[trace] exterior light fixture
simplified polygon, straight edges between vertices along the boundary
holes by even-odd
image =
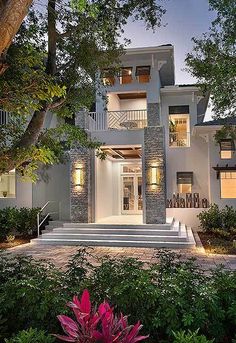
[[[75,170],[75,186],[82,186],[82,167],[76,167]]]
[[[157,165],[153,165],[152,167],[151,165],[151,185],[156,186],[160,184],[160,169]]]

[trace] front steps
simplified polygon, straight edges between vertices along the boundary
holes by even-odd
[[[191,228],[189,228],[172,218],[168,220],[167,224],[98,224],[94,223],[90,224],[54,222],[50,223],[39,238],[31,240],[33,243],[38,244],[65,245],[73,245],[118,247],[169,248],[176,249],[187,248],[191,248],[195,247],[195,242]]]

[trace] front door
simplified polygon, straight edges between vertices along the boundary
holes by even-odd
[[[122,214],[141,214],[142,212],[143,203],[142,198],[142,178],[141,174],[137,174],[135,173],[133,174],[129,173],[129,175],[122,175]]]

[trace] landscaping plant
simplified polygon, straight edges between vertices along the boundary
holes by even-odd
[[[68,335],[56,335],[56,337],[63,341],[85,343],[96,342],[109,343],[113,342],[122,343],[136,343],[149,337],[137,335],[142,327],[138,321],[134,326],[128,326],[127,316],[119,315],[121,316],[116,316],[113,309],[106,301],[100,304],[97,311],[91,307],[90,296],[88,290],[84,290],[80,301],[77,296],[73,296],[73,301],[68,303],[69,308],[73,310],[76,321],[65,315],[59,315],[58,318],[64,331]]]

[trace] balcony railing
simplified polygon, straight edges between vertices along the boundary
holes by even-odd
[[[3,110],[0,110],[0,125],[6,125],[8,124],[9,114],[9,113]]]
[[[87,114],[88,126],[88,131],[94,131],[117,130],[130,130],[141,129],[147,126],[147,110],[128,110],[124,111],[110,111],[98,113],[99,112],[91,112]]]
[[[169,132],[169,146],[172,147],[189,147],[190,145],[190,132]]]

